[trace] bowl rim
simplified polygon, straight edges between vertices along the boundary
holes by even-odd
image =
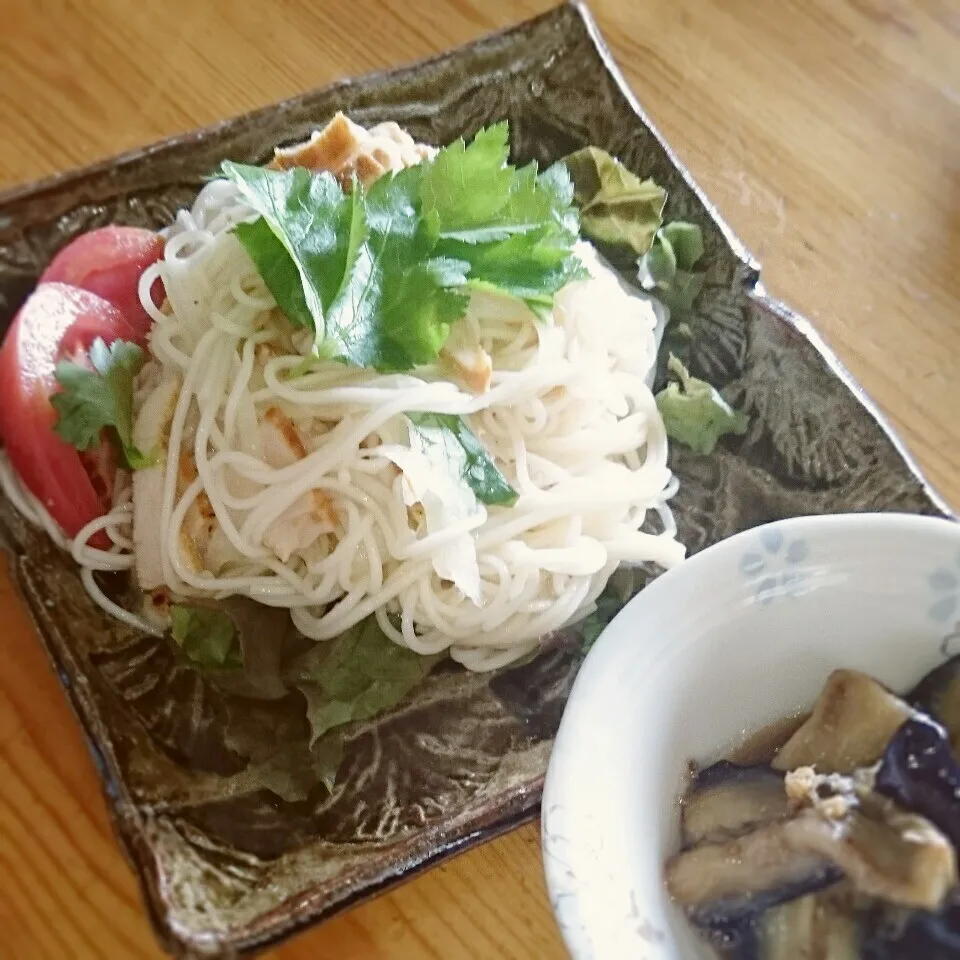
[[[588,886],[588,877],[580,885],[564,857],[559,859],[549,845],[556,842],[548,823],[552,811],[563,806],[568,786],[576,776],[587,741],[571,732],[584,703],[596,699],[602,686],[596,664],[603,663],[607,673],[614,662],[630,656],[630,648],[622,639],[624,622],[639,623],[647,608],[658,604],[663,593],[674,590],[681,579],[698,580],[719,564],[729,564],[748,542],[754,541],[766,531],[775,530],[786,539],[801,536],[845,540],[899,536],[927,541],[944,538],[960,547],[960,523],[951,519],[914,514],[893,512],[808,515],[777,520],[744,530],[701,551],[661,575],[639,592],[607,625],[587,655],[572,688],[554,744],[545,780],[541,810],[541,840],[543,869],[550,903],[567,949],[575,960],[608,960],[597,953],[589,931],[575,905],[579,898],[578,891]],[[636,932],[653,944],[676,946],[671,933],[656,929],[644,930],[642,921]],[[575,849],[587,833],[582,828],[565,831],[562,842]],[[653,640],[644,646],[644,656],[651,656],[659,641]]]

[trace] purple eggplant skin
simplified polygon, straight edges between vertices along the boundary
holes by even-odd
[[[707,939],[716,949],[719,955],[725,960],[762,960],[755,918],[750,918],[727,927],[712,928],[706,935]]]
[[[741,834],[764,823],[789,816],[790,811],[782,774],[765,765],[740,765],[724,760],[700,770],[684,795],[681,806],[682,848],[687,849],[702,842]]]
[[[900,727],[886,748],[875,781],[875,791],[891,799],[904,808],[926,818],[948,838],[955,849],[960,850],[960,764],[955,760],[947,732],[942,726],[919,713]]]
[[[960,955],[960,903],[955,898],[936,913],[921,911],[912,912],[898,928],[891,929],[880,908],[867,915],[863,929],[871,931],[861,946],[861,960],[956,960]]]
[[[927,674],[907,696],[908,702],[914,707],[929,715],[945,727],[954,749],[960,744],[960,656],[955,656]]]

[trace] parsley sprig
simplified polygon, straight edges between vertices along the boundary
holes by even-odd
[[[100,445],[105,430],[118,448],[129,468],[138,469],[152,465],[153,458],[137,449],[133,442],[133,382],[144,361],[144,353],[138,345],[118,339],[109,345],[99,338],[93,342],[87,355],[88,363],[63,360],[56,366],[55,377],[61,389],[50,397],[58,416],[54,428],[59,436],[82,452]]]
[[[454,322],[466,312],[470,289],[487,289],[522,299],[540,316],[549,313],[555,293],[568,282],[585,274],[572,249],[578,237],[578,220],[570,177],[565,167],[557,164],[541,174],[534,163],[518,169],[508,163],[508,124],[503,122],[481,131],[468,146],[462,138],[440,150],[432,160],[379,178],[368,190],[356,180],[346,192],[329,172],[281,171],[224,162],[222,174],[233,182],[260,218],[237,226],[236,234],[290,323],[314,331],[316,354],[383,371],[405,370],[435,360]]]

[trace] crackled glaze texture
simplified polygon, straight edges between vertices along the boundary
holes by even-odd
[[[449,669],[436,674],[397,712],[354,731],[338,785],[331,796],[310,776],[302,705],[294,695],[277,704],[254,706],[219,692],[179,666],[164,642],[142,637],[105,617],[88,601],[72,563],[0,502],[0,535],[13,555],[15,575],[59,674],[87,732],[122,841],[136,866],[158,934],[171,952],[231,955],[265,946],[446,856],[536,816],[550,743],[579,661],[570,645],[557,644],[533,662],[490,678]],[[158,226],[170,220],[222,158],[262,162],[275,145],[302,139],[340,108],[362,123],[396,119],[421,140],[441,144],[504,117],[510,120],[516,159],[548,162],[587,143],[600,145],[670,190],[668,216],[694,220],[704,228],[708,277],[695,319],[694,371],[707,375],[752,414],[751,431],[706,459],[675,449],[672,462],[682,482],[675,503],[681,537],[693,551],[762,521],[808,513],[877,510],[944,512],[854,386],[802,321],[761,294],[755,265],[634,105],[583,9],[568,5],[530,23],[421,65],[332,87],[0,198],[0,320],[5,326],[56,249],[83,230],[111,222]],[[266,771],[274,784],[279,769],[286,785],[283,798],[260,787]]]

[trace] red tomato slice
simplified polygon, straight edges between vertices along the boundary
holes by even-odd
[[[86,523],[107,512],[115,465],[111,454],[105,459],[104,451],[89,451],[83,455],[92,469],[90,473],[77,450],[53,432],[57,416],[49,398],[56,389],[55,370],[58,359],[79,349],[86,351],[98,336],[110,343],[130,327],[118,308],[95,294],[59,283],[43,283],[33,292],[16,316],[0,350],[0,433],[9,459],[28,489],[38,498],[68,537],[74,537]],[[110,546],[107,536],[101,533],[90,542],[97,547]],[[98,482],[99,492],[91,479],[91,472]]]
[[[145,269],[161,258],[165,242],[157,233],[139,228],[120,226],[106,226],[79,236],[58,252],[41,276],[39,282],[62,282],[95,293],[118,308],[127,320],[133,332],[123,338],[143,345],[153,322],[141,305],[138,290],[140,278]],[[158,279],[151,292],[158,307],[163,301],[162,285]]]

